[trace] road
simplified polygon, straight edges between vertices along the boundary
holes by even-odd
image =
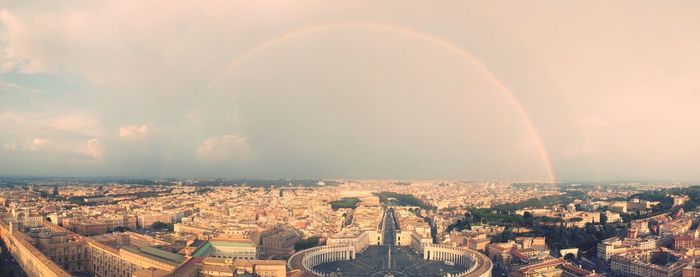
[[[396,270],[396,259],[392,259],[392,255],[395,255],[396,251],[395,237],[396,231],[396,223],[394,219],[393,209],[389,209],[385,217],[384,227],[383,234],[384,244],[386,247],[386,258],[388,266],[386,271],[391,272],[392,268]]]

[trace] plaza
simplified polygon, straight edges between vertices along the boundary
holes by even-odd
[[[382,225],[383,245],[371,245],[362,251],[355,254],[355,259],[343,259],[321,263],[311,269],[319,275],[338,276],[458,276],[468,272],[474,263],[469,261],[460,265],[450,261],[424,259],[424,254],[416,252],[411,246],[396,246],[396,236],[397,224],[394,213],[392,209],[388,209],[383,219]]]

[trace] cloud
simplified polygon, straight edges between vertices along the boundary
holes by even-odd
[[[35,161],[37,165],[46,162],[50,164],[88,164],[97,161],[103,160],[104,156],[104,147],[100,140],[96,138],[81,141],[64,139],[58,140],[43,138],[34,138],[28,142],[22,143],[5,143],[0,150],[7,152],[12,152],[16,155],[21,155],[29,158]]]
[[[86,149],[85,149],[82,153],[89,157],[99,160],[103,159],[103,149],[99,139],[95,138],[88,140]]]
[[[6,130],[13,131],[25,135],[29,135],[35,133],[48,133],[66,135],[74,135],[88,137],[98,137],[103,135],[103,128],[97,115],[84,112],[71,112],[67,113],[61,112],[26,112],[8,111],[6,112],[0,112],[0,126]]]
[[[4,80],[0,79],[0,92],[16,92],[32,94],[37,94],[41,92],[41,90],[17,84],[4,81]]]
[[[31,143],[29,149],[32,151],[37,151],[45,149],[50,143],[51,145],[51,140],[43,138],[34,138]]]
[[[146,125],[131,125],[129,126],[121,127],[119,130],[119,137],[124,138],[131,139],[142,138],[146,136],[149,130],[148,126]]]
[[[56,73],[65,69],[74,68],[74,64],[69,63],[56,56],[64,56],[78,61],[75,51],[64,51],[63,55],[55,55],[56,48],[67,47],[67,42],[76,42],[76,32],[80,30],[81,20],[86,21],[80,17],[76,11],[69,11],[51,15],[33,16],[29,14],[7,10],[0,10],[0,35],[0,59],[0,74],[14,70],[27,74],[42,73]],[[51,46],[44,46],[40,44],[52,40],[56,43]],[[61,42],[57,41],[57,37],[61,37]],[[44,12],[36,10],[34,12]]]
[[[0,40],[3,46],[0,50],[0,74],[18,68],[22,71],[37,66],[30,63],[27,58],[30,54],[27,52],[29,48],[25,45],[26,30],[23,25],[19,22],[19,19],[6,10],[0,10],[0,33]]]
[[[102,135],[102,127],[95,116],[83,113],[70,113],[72,114],[62,115],[55,117],[49,118],[47,124],[58,131],[68,132],[88,136]]]
[[[73,174],[75,168],[62,167],[68,158],[78,161],[102,158],[101,167],[81,168],[86,173],[129,174],[135,170],[147,175],[162,169],[161,156],[172,157],[174,174],[254,175],[263,176],[415,176],[492,178],[514,176],[535,177],[539,165],[518,128],[520,121],[502,112],[503,102],[485,97],[494,85],[482,82],[483,74],[444,49],[408,35],[361,29],[342,29],[311,33],[267,47],[231,69],[226,64],[263,42],[297,29],[346,22],[377,22],[408,27],[442,37],[467,50],[512,89],[537,126],[553,158],[569,159],[555,168],[573,172],[572,164],[596,164],[614,171],[651,176],[649,168],[662,172],[661,176],[679,176],[668,173],[682,168],[684,175],[699,179],[695,164],[700,151],[700,130],[698,50],[696,6],[642,3],[603,5],[560,4],[543,7],[529,5],[465,4],[425,8],[416,6],[396,14],[394,2],[341,4],[319,1],[283,6],[250,1],[212,1],[203,6],[176,0],[167,4],[145,1],[67,1],[38,6],[30,1],[3,2],[0,8],[0,152],[0,173],[32,172],[50,157],[55,161],[38,172]],[[239,172],[201,162],[249,161],[253,155],[256,162],[236,167]],[[222,81],[211,87],[213,76]],[[643,160],[649,167],[633,166]],[[592,14],[601,20],[590,24]],[[42,92],[32,96],[33,88]],[[235,134],[245,129],[245,136]]]
[[[247,137],[236,134],[229,134],[225,135],[206,138],[198,148],[196,152],[196,156],[200,161],[209,162],[245,161],[250,160],[253,156],[253,150],[248,141]]]
[[[201,71],[210,70],[211,63],[220,63],[219,59],[212,59],[209,53],[219,51],[218,48],[235,49],[240,46],[237,39],[231,39],[231,31],[241,28],[244,20],[253,16],[249,9],[265,12],[273,10],[269,7],[253,7],[254,5],[235,5],[229,1],[213,1],[206,5],[192,5],[186,1],[172,1],[167,8],[157,3],[127,1],[118,3],[62,3],[48,7],[18,4],[0,10],[0,73],[16,70],[25,73],[75,74],[94,84],[128,86],[139,86],[156,83],[163,86],[174,81],[160,82],[164,74],[172,77],[177,76],[179,81],[195,74],[184,74],[181,69]],[[158,33],[158,40],[153,40],[153,33]],[[223,25],[232,26],[231,28],[218,28]],[[121,41],[118,45],[113,43],[114,39]],[[213,42],[203,44],[203,40]]]

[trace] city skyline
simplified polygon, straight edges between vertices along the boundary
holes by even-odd
[[[524,180],[550,182],[659,181],[698,182],[697,160],[700,150],[700,66],[699,3],[677,1],[668,3],[625,1],[610,3],[575,2],[507,3],[503,2],[422,4],[355,2],[346,4],[317,1],[295,2],[210,2],[205,6],[176,1],[166,6],[153,2],[96,3],[79,1],[42,5],[26,1],[0,3],[0,176],[58,176],[291,178]]]

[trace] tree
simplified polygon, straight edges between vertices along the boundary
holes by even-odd
[[[337,210],[340,208],[348,208],[355,209],[361,200],[359,198],[353,197],[346,197],[336,201],[331,201],[330,203],[333,210]]]
[[[607,216],[605,212],[602,212],[600,216],[600,223],[603,225],[607,224],[607,220],[608,220]]]
[[[170,231],[172,231],[172,224],[169,224],[158,221],[157,221],[152,224],[152,229],[161,230],[166,229]]]
[[[114,232],[122,232],[131,231],[129,227],[119,226],[118,226],[114,228]],[[164,222],[163,224],[165,224]]]
[[[294,248],[297,252],[298,251],[306,249],[313,247],[317,245],[319,241],[319,239],[317,236],[313,236],[308,238],[300,240],[295,243]]]

